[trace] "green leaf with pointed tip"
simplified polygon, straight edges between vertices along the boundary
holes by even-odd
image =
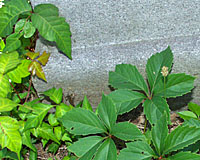
[[[19,17],[19,15],[27,12],[31,12],[32,10],[31,6],[28,2],[27,0],[12,0],[5,4],[7,5],[3,7],[0,10],[1,14],[0,15],[0,37],[4,37],[8,35],[13,32],[13,25],[16,24],[17,21]]]
[[[136,142],[127,143],[127,148],[121,150],[121,151],[118,157],[118,160],[148,160],[152,159],[152,157],[156,156],[153,150],[152,149],[146,142],[142,141],[134,141]]]
[[[80,160],[90,160],[93,156],[97,149],[99,147],[103,140],[103,138],[99,136],[89,136],[91,137],[82,138],[78,140],[78,141],[74,143],[70,146],[68,148],[69,151],[74,153],[76,156],[80,157]],[[86,159],[83,159],[84,158]]]
[[[109,138],[105,140],[98,149],[96,154],[94,158],[94,160],[117,160],[117,151],[114,141],[110,138]]]
[[[151,134],[152,134],[152,140],[156,150],[159,155],[162,155],[163,153],[166,137],[167,137],[169,130],[168,131],[167,115],[164,113],[157,121],[155,125],[156,126],[153,126]]]
[[[173,151],[178,151],[176,150],[183,149],[185,147],[189,146],[189,145],[194,143],[199,140],[200,140],[200,128],[185,126],[179,126],[168,135],[166,140],[165,143],[165,147],[164,154],[167,154]]]
[[[107,96],[106,97],[103,93],[102,98],[102,99],[99,105],[98,106],[98,114],[101,119],[107,127],[109,130],[110,132],[112,128],[115,124],[117,119],[117,113],[116,108],[114,104],[111,99]]]
[[[168,71],[170,72],[172,65],[173,58],[173,54],[169,46],[167,49],[161,52],[151,56],[148,60],[147,63],[146,67],[146,71],[148,79],[148,82],[150,86],[150,90],[152,94],[153,92],[155,87],[162,77],[163,77],[161,73],[162,67],[164,66],[168,67]]]
[[[117,109],[117,113],[120,114],[120,115],[130,111],[131,110],[137,107],[146,97],[144,94],[138,92],[127,90],[120,89],[115,91],[114,91],[109,94],[108,97],[110,97],[113,101]]]
[[[176,154],[167,158],[167,160],[199,160],[200,159],[200,155],[198,154],[196,154],[188,152],[180,152]]]
[[[0,38],[0,52],[2,52],[5,47],[5,44],[1,37]]]
[[[119,89],[124,89],[139,90],[143,90],[148,96],[148,88],[144,80],[144,79],[141,74],[140,74],[135,66],[128,64],[119,64],[121,65],[117,65],[115,69],[115,72],[109,72],[109,84],[113,87]]]
[[[112,129],[111,134],[115,136],[120,139],[124,140],[125,141],[132,140],[141,139],[145,139],[144,135],[141,132],[137,127],[137,126],[129,122],[120,122],[116,124]]]
[[[61,103],[61,104],[56,106],[56,110],[55,114],[56,118],[60,118],[61,117],[66,113],[74,108],[73,106],[64,104],[65,103]]]
[[[20,155],[20,151],[22,146],[22,140],[21,136],[19,132],[19,128],[18,121],[10,117],[4,116],[0,116],[0,144],[2,148],[6,147],[10,150],[17,153],[19,159]]]
[[[18,39],[24,34],[20,33],[14,33],[10,35],[6,38],[6,45],[3,51],[3,52],[7,53],[5,52],[11,52],[17,50],[21,45],[21,41]]]
[[[66,23],[64,18],[63,17],[59,17],[58,8],[55,6],[51,4],[39,4],[41,5],[37,5],[34,9],[34,13],[31,17],[32,22],[36,29],[37,28],[39,31],[40,35],[49,41],[55,41],[59,49],[63,52],[71,59],[71,34],[69,25]],[[47,31],[48,29],[48,33]]]
[[[43,122],[41,126],[40,126],[35,129],[36,133],[37,136],[42,137],[42,138],[47,140],[51,140],[59,144],[60,144],[59,140],[56,138],[53,132],[53,127],[52,127],[46,123]]]
[[[49,114],[48,119],[49,124],[52,126],[57,126],[59,123],[56,118],[54,114]]]
[[[18,67],[16,68],[7,74],[12,81],[16,83],[20,83],[22,82],[22,78],[24,78],[30,75],[30,72],[28,70],[28,66],[30,65],[31,61],[29,60],[23,59],[25,60],[22,60],[20,65],[16,66]]]
[[[192,111],[194,113],[199,117],[200,115],[200,105],[190,102],[188,105],[188,109]]]
[[[197,117],[193,112],[189,111],[183,111],[181,112],[176,113],[183,119],[186,120],[188,120],[192,118],[197,118]]]
[[[46,104],[42,103],[37,103],[39,104],[35,104],[33,107],[33,109],[34,111],[27,116],[27,120],[25,124],[24,131],[28,130],[29,129],[38,127],[41,123],[42,125],[42,122],[44,118],[48,112],[53,106],[53,105]]]
[[[56,138],[60,141],[62,137],[62,129],[59,125],[58,127],[54,127],[54,133]]]
[[[37,150],[35,146],[33,144],[31,140],[31,137],[29,129],[28,131],[24,132],[23,131],[22,138],[22,144],[26,145],[28,147],[35,152],[37,152]]]
[[[20,64],[19,56],[17,52],[10,52],[12,53],[8,53],[0,54],[0,67],[1,65],[0,69],[0,73],[4,74],[8,72],[9,71],[10,71],[15,68]]]
[[[8,93],[11,92],[11,87],[9,81],[8,76],[3,74],[0,74],[0,97],[7,97]]]
[[[164,97],[168,98],[172,97],[171,98],[184,95],[185,94],[190,92],[194,87],[194,83],[195,77],[189,76],[191,75],[185,75],[184,73],[181,73],[177,74],[171,74],[167,77],[167,81],[164,89],[164,81],[161,80],[155,88],[154,93],[154,95],[161,96],[166,96]]]
[[[153,97],[151,100],[147,99],[144,103],[143,105],[144,109],[144,113],[151,124],[155,124],[160,117],[166,112],[167,118],[168,123],[170,123],[170,110],[168,105],[165,99],[164,99],[160,97]]]
[[[56,89],[57,88],[52,88],[48,90],[42,93],[47,96],[53,101],[57,104],[60,104],[62,100],[62,88]]]
[[[58,119],[58,120],[62,122],[63,125],[70,133],[78,135],[84,135],[100,133],[106,132],[107,130],[103,124],[97,116],[92,111],[81,108],[73,108],[73,109],[66,113],[65,114],[64,116]]]
[[[82,108],[83,108],[93,111],[91,104],[90,105],[89,101],[85,95],[84,98],[84,99],[82,103]]]
[[[0,112],[5,112],[10,111],[18,105],[18,104],[11,100],[7,98],[0,97]]]

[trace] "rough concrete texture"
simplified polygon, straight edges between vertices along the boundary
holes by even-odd
[[[72,38],[72,54],[73,60],[71,61],[57,51],[56,47],[45,41],[41,37],[37,44],[37,50],[42,51],[46,50],[52,54],[47,65],[44,69],[48,83],[46,84],[41,81],[36,80],[35,86],[38,91],[42,91],[54,86],[63,88],[65,96],[71,94],[75,94],[75,103],[83,99],[83,95],[87,95],[94,108],[96,107],[100,100],[102,92],[109,93],[108,80],[108,72],[114,70],[116,64],[125,63],[130,63],[137,66],[140,72],[145,76],[145,65],[149,57],[153,54],[163,50],[170,46],[174,54],[174,61],[173,72],[185,72],[197,77],[195,83],[196,87],[192,93],[193,100],[190,94],[179,100],[171,100],[180,103],[191,100],[200,104],[200,84],[199,80],[200,66],[200,0],[182,0],[184,1],[170,0],[165,1],[159,0],[94,0],[40,0],[31,0],[33,6],[42,3],[53,3],[60,9],[60,15],[64,16],[71,26]],[[177,104],[178,107],[183,104]]]

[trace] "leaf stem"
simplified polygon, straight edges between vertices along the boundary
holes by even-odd
[[[145,120],[144,131],[144,135],[146,133],[147,121],[146,117],[145,116]]]
[[[11,86],[17,95],[17,96],[19,99],[22,105],[23,102],[19,95],[19,92],[16,90],[11,82],[9,82]]]
[[[32,73],[30,77],[29,84],[28,93],[26,97],[25,102],[27,102],[29,96],[32,83]]]
[[[166,98],[166,77],[164,75],[164,92],[165,90],[164,95],[165,100]]]

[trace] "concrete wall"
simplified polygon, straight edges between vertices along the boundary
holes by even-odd
[[[145,76],[145,65],[148,58],[154,53],[162,51],[170,45],[174,54],[174,61],[173,72],[184,72],[199,77],[200,73],[200,0],[165,0],[167,1],[159,0],[30,0],[34,6],[41,3],[53,3],[60,9],[60,15],[64,16],[71,27],[72,37],[72,56],[73,60],[71,61],[57,51],[56,47],[45,41],[41,37],[37,44],[37,50],[43,51],[45,50],[51,53],[51,58],[47,65],[44,69],[48,83],[47,84],[37,80],[35,84],[37,90],[42,91],[54,86],[63,88],[66,96],[69,94],[74,94],[76,103],[83,98],[86,94],[93,105],[94,109],[100,101],[102,92],[109,93],[108,82],[108,72],[114,69],[116,64],[123,63],[130,63],[137,66],[140,72]],[[192,93],[193,101],[200,104],[200,77],[195,82],[196,87]],[[187,101],[191,100],[191,94],[183,98]]]

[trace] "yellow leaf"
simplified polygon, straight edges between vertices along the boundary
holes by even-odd
[[[42,55],[37,59],[44,67],[48,61],[50,54],[45,52],[45,50]]]
[[[35,53],[36,52],[29,52],[25,54],[31,59],[34,60],[35,58],[39,56],[39,52]]]

